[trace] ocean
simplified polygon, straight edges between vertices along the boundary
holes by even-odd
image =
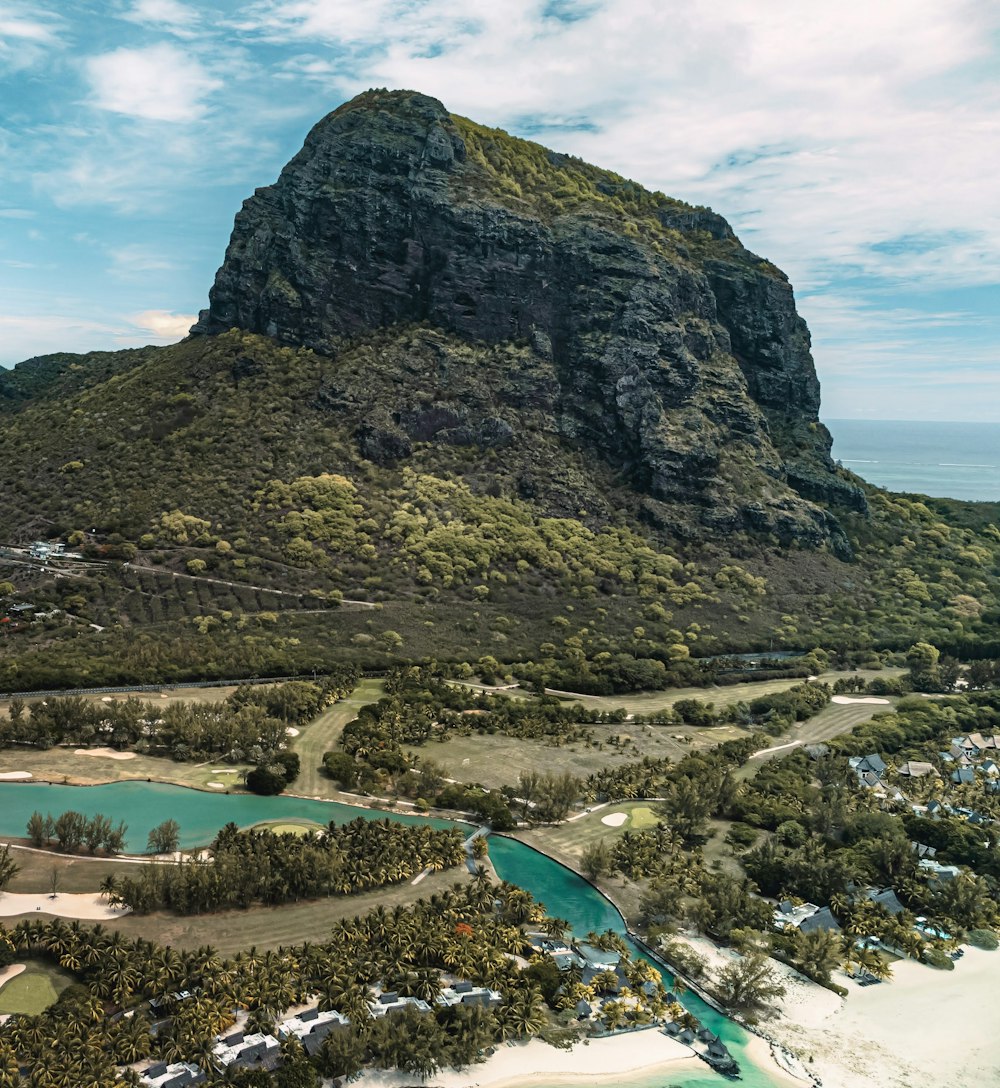
[[[1000,423],[922,422],[866,420],[824,420],[834,438],[832,456],[847,468],[872,483],[893,491],[914,492],[930,496],[983,501],[1000,501]]]

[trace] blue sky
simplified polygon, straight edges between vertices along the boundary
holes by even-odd
[[[34,354],[172,342],[204,304],[242,198],[273,180],[316,119],[369,86],[412,87],[441,98],[450,109],[567,151],[727,216],[745,244],[787,271],[812,332],[826,418],[1000,420],[1000,9],[995,0],[823,0],[256,0],[191,5],[179,0],[0,0],[0,363],[9,365]]]

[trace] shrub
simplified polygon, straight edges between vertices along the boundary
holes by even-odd
[[[966,942],[974,947],[986,950],[996,950],[1000,944],[997,936],[993,931],[985,929],[975,929],[969,932]]]
[[[267,796],[281,793],[287,784],[287,780],[282,765],[261,765],[256,767],[248,773],[246,781],[247,787],[254,793]]]
[[[949,955],[940,948],[932,947],[928,947],[923,951],[922,959],[924,963],[937,969],[949,971],[954,970],[954,962]]]

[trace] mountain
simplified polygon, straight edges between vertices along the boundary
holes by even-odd
[[[450,367],[399,388],[395,397],[372,396],[362,426],[366,451],[377,461],[403,461],[414,442],[441,441],[482,447],[523,447],[522,437],[541,430],[597,457],[625,483],[647,498],[648,514],[667,526],[700,524],[727,533],[744,527],[847,556],[850,549],[834,518],[811,499],[864,508],[862,491],[837,473],[830,457],[830,436],[818,421],[819,391],[805,324],[796,312],[789,282],[776,268],[743,248],[721,216],[652,193],[606,171],[449,114],[439,102],[419,94],[372,91],[323,118],[273,186],[257,190],[239,212],[225,260],[194,332],[212,334],[234,326],[332,355],[347,339],[389,326],[425,324],[472,343],[526,345],[521,368],[462,380]],[[533,499],[546,487],[533,473],[525,483]]]
[[[82,549],[91,565],[58,580],[13,554],[1,571],[23,596],[62,608],[40,626],[19,623],[21,639],[0,640],[0,686],[44,658],[59,674],[103,654],[131,677],[149,670],[215,673],[311,665],[331,657],[593,655],[617,653],[676,662],[689,653],[760,646],[908,644],[916,628],[952,643],[988,640],[999,603],[996,507],[892,497],[833,464],[807,332],[784,274],[743,247],[722,218],[575,159],[450,114],[438,101],[412,92],[371,91],[320,120],[276,182],[245,200],[208,302],[188,340],[172,347],[37,358],[0,375],[0,534],[7,543],[57,536]],[[338,595],[378,605],[327,608]]]

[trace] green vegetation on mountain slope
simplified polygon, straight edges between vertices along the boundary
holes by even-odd
[[[434,373],[447,364],[450,404],[474,400],[486,410],[500,403],[515,370],[522,393],[531,386],[532,354],[513,345],[472,346],[428,328],[386,330],[351,343],[333,360],[239,332],[106,358],[81,357],[79,366],[116,371],[86,387],[54,380],[2,420],[0,455],[9,469],[0,485],[0,527],[6,541],[61,537],[103,565],[57,581],[24,563],[3,568],[15,588],[3,605],[27,599],[40,611],[62,611],[31,623],[19,615],[0,646],[0,686],[26,686],[17,677],[37,676],[38,684],[137,678],[306,670],[341,657],[376,666],[401,658],[545,657],[587,660],[610,651],[669,664],[697,652],[756,646],[906,646],[917,629],[936,644],[970,653],[989,641],[1000,603],[997,573],[1000,539],[990,506],[918,500],[867,488],[871,516],[837,512],[859,556],[852,565],[822,550],[782,549],[768,536],[711,533],[694,522],[658,527],[644,517],[644,499],[616,478],[606,463],[545,429],[545,413],[521,410],[517,439],[503,449],[441,440],[413,441],[406,461],[373,462],[364,431],[404,374],[435,398]],[[340,594],[382,603],[378,612],[328,608]]]

